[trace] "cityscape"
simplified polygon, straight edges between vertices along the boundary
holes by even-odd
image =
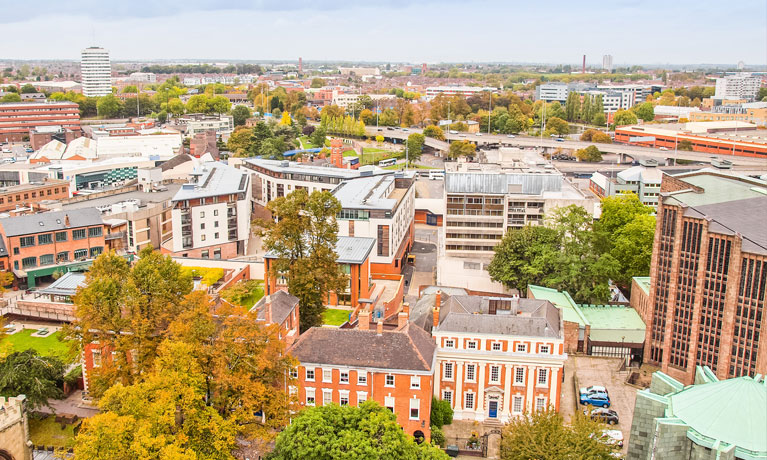
[[[492,459],[767,460],[767,3],[645,2],[521,5],[488,2],[275,5],[271,2],[123,4],[21,5],[4,23],[7,48],[0,55],[0,460],[106,459],[237,460]],[[609,18],[624,24],[607,31],[592,21]]]

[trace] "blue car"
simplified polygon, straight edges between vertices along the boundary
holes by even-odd
[[[597,392],[592,393],[580,394],[580,404],[585,405],[590,405],[596,407],[600,407],[607,408],[611,406],[609,395],[605,393]]]

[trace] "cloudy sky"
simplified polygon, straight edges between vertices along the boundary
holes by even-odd
[[[767,63],[767,0],[633,0],[539,0],[535,1],[501,0],[355,0],[87,0],[0,0],[0,59],[79,59],[80,49],[95,44],[109,49],[113,60],[178,59],[279,59],[329,60],[435,62],[482,61],[567,63],[579,65],[584,53],[589,63],[601,63],[602,54],[613,54],[615,64],[688,64],[711,63],[763,65]]]

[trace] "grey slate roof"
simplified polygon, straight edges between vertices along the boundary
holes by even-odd
[[[263,302],[260,301],[254,308],[258,308],[258,314],[257,318],[260,320],[266,320],[266,307],[271,308],[271,322],[277,324],[282,324],[293,311],[299,302],[298,298],[283,290],[278,290],[276,293],[263,297]]]
[[[99,210],[94,208],[85,208],[65,211],[55,211],[0,219],[0,225],[7,237],[32,234],[90,226],[103,225],[103,221]],[[65,227],[66,216],[69,216],[70,225]]]
[[[546,191],[560,191],[562,187],[562,174],[506,173],[483,173],[461,172],[448,172],[445,177],[445,189],[447,193],[475,193],[504,195],[509,193],[509,185],[521,185],[521,194],[539,195]]]
[[[339,366],[375,368],[431,372],[436,345],[430,335],[418,327],[412,327],[408,324],[404,329],[396,331],[385,331],[380,335],[374,330],[323,328],[313,328],[301,335],[299,339],[290,349],[290,353],[302,363],[323,364]]]
[[[376,238],[354,237],[349,237],[343,236],[339,237],[334,251],[337,255],[336,263],[360,264],[365,261],[375,245]],[[278,258],[276,253],[272,251],[268,251],[263,257],[273,259]]]
[[[741,234],[743,239],[742,251],[759,254],[767,254],[767,196],[750,198],[726,202],[690,207],[685,210],[685,216],[697,218],[705,218],[710,220],[709,231],[727,235]]]

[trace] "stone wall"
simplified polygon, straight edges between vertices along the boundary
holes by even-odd
[[[29,439],[27,416],[25,404],[25,396],[21,395],[17,397],[8,398],[0,397],[0,440],[0,454],[4,454],[15,460],[32,460],[32,455],[31,450],[27,443]]]
[[[651,444],[655,435],[655,419],[663,417],[667,407],[667,403],[664,397],[655,395],[646,390],[637,392],[632,423],[630,432],[628,450],[626,460],[646,460],[650,458]]]
[[[687,439],[686,435],[689,427],[677,419],[663,419],[657,421],[657,430],[654,448],[654,458],[669,460],[688,460],[691,441]]]

